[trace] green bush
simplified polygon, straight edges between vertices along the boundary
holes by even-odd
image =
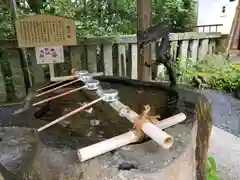
[[[213,157],[209,156],[211,157],[208,157],[207,165],[206,168],[206,172],[207,180],[218,180],[218,177],[216,173],[216,163]]]
[[[221,56],[213,55],[215,56],[208,56],[203,60],[192,66],[190,65],[182,65],[182,63],[181,58],[178,62],[178,70],[180,75],[179,80],[184,83],[187,84],[192,84],[194,76],[195,77],[199,77],[201,80],[201,85],[202,87],[214,89],[219,90],[223,90],[228,92],[232,92],[235,89],[240,85],[240,62],[231,62],[229,61],[225,58]]]

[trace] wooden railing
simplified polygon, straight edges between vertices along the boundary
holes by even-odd
[[[124,36],[106,37],[95,37],[79,38],[77,46],[64,47],[65,64],[58,64],[50,65],[50,68],[56,77],[69,75],[72,68],[81,69],[86,69],[90,72],[103,72],[107,75],[127,76],[133,79],[137,79],[137,42],[136,35],[122,35]],[[181,57],[183,64],[190,60],[194,63],[203,58],[207,54],[211,54],[215,52],[216,42],[221,37],[220,33],[213,32],[205,33],[187,32],[189,33],[184,33],[170,34],[171,44],[171,53],[174,58]],[[22,74],[20,66],[19,59],[16,49],[16,41],[0,41],[0,46],[9,48],[7,55],[8,60],[11,64],[15,86],[18,96],[23,96],[24,88]],[[31,55],[32,69],[34,73],[36,83],[38,84],[44,81],[43,69],[41,65],[37,65],[34,50],[33,48],[29,48],[28,51]],[[152,48],[152,59],[155,60],[155,48]],[[0,89],[4,90],[4,83],[0,83]],[[6,93],[0,90],[0,97]],[[0,74],[0,82],[4,82],[2,78]]]
[[[79,69],[87,69],[91,72],[104,71],[106,75],[112,75],[127,76],[133,79],[137,79],[137,44],[136,35],[124,35],[126,36],[110,37],[103,37],[89,38],[79,39],[79,46],[70,47],[70,63],[74,68]],[[215,52],[216,40],[221,37],[220,33],[208,32],[210,33],[202,33],[191,32],[187,33],[179,33],[170,35],[171,43],[171,50],[172,56],[176,59],[177,57],[182,59],[183,63],[190,59],[194,63],[203,58],[207,54],[211,54]],[[156,44],[152,43],[152,59],[155,60],[155,49],[153,46]],[[60,75],[58,71],[56,74]]]
[[[198,33],[199,32],[219,32],[219,27],[223,26],[223,24],[211,24],[207,25],[201,25],[195,26],[195,27]]]

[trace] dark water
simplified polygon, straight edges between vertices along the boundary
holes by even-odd
[[[133,128],[133,125],[128,120],[121,118],[115,110],[110,107],[107,103],[100,102],[90,108],[89,112],[83,111],[69,118],[65,121],[54,126],[40,133],[40,137],[45,145],[58,148],[70,147],[74,149],[86,146],[124,133]],[[143,105],[149,104],[152,108],[152,114],[159,115],[163,118],[168,117],[179,112],[177,108],[177,93],[160,90],[156,87],[152,87],[134,86],[115,82],[115,83],[107,81],[101,81],[101,86],[105,89],[113,88],[119,90],[120,101],[127,105],[132,109],[138,113],[142,113]],[[74,93],[57,100],[52,101],[50,104],[50,108],[46,113],[38,122],[49,122],[81,106],[82,103],[91,101],[97,98],[96,94],[83,91]]]
[[[66,148],[77,149],[121,134],[126,132],[134,126],[127,120],[120,117],[116,111],[112,109],[109,105],[103,102],[98,102],[97,104],[92,106],[92,109],[87,109],[88,111],[83,111],[39,133],[39,135],[43,144],[49,147],[58,148]],[[112,81],[106,80],[101,80],[101,84],[104,89],[113,88],[119,90],[120,101],[127,105],[139,114],[142,112],[144,105],[150,105],[152,108],[152,114],[161,116],[162,119],[181,112],[178,108],[179,103],[178,99],[179,97],[177,92],[167,90],[158,86],[154,86],[150,85],[146,86],[137,83],[133,84],[123,83],[123,81]],[[13,110],[8,107],[2,112],[0,108],[0,123],[3,126],[11,125],[24,126],[38,128],[79,107],[84,103],[96,99],[95,93],[91,93],[84,91],[82,92],[76,92],[51,102],[41,118],[36,119],[31,117],[33,113],[31,108],[25,113],[11,121],[7,120],[1,114],[11,114]],[[36,100],[37,101],[69,90],[75,87],[74,85],[73,87],[63,89],[57,92],[49,94]],[[193,110],[194,106],[189,108]],[[81,85],[79,84],[75,86],[79,86]]]
[[[70,148],[74,149],[83,147],[126,132],[133,127],[126,119],[119,117],[118,113],[105,103],[99,102],[87,111],[80,112],[64,121],[53,126],[39,134],[44,145],[56,148]],[[149,104],[152,108],[152,114],[159,115],[163,118],[168,117],[181,111],[189,115],[193,115],[194,108],[194,104],[191,96],[196,96],[193,94],[187,94],[181,93],[183,99],[174,91],[167,91],[166,89],[155,86],[146,86],[136,83],[137,84],[122,83],[122,81],[110,80],[105,80],[100,78],[102,87],[106,89],[111,88],[118,89],[120,97],[120,101],[127,105],[138,113],[142,112],[143,105]],[[203,90],[202,92],[208,99],[212,105],[212,115],[214,125],[223,129],[235,135],[240,136],[240,101],[231,96],[232,94],[223,93],[210,90]],[[38,119],[26,118],[26,116],[30,116],[34,113],[28,113],[22,116],[24,122],[29,119],[27,125],[29,127],[38,128],[79,107],[85,102],[88,102],[97,98],[93,93],[76,92],[69,95],[53,101],[49,105],[46,112],[44,112],[42,117]],[[1,125],[4,125],[1,120],[9,118],[11,113],[22,106],[22,104],[15,104],[8,107],[0,108],[0,120]],[[50,97],[70,89],[66,88],[58,92],[47,95],[43,98]],[[74,86],[69,88],[74,88]]]
[[[55,125],[50,128],[39,133],[44,149],[45,156],[52,164],[61,166],[65,170],[69,163],[78,162],[75,150],[97,142],[123,133],[132,128],[132,124],[118,115],[116,111],[103,102],[99,102],[87,111],[84,111],[72,116],[64,121]],[[114,88],[119,90],[120,101],[129,106],[138,113],[142,112],[143,105],[147,104],[151,106],[153,115],[159,115],[163,118],[168,117],[179,112],[187,113],[188,119],[183,123],[191,124],[195,119],[195,105],[199,95],[191,90],[173,90],[151,83],[142,84],[138,82],[134,83],[130,83],[127,81],[119,81],[116,79],[101,79],[102,88]],[[38,128],[75,109],[81,106],[83,102],[88,102],[97,98],[95,93],[84,92],[77,92],[53,101],[47,105],[39,107],[41,110],[47,107],[41,118],[33,118],[33,111],[39,109],[30,107],[27,111],[14,118],[9,119],[13,111],[23,105],[11,105],[4,108],[0,108],[0,126],[17,125]],[[220,93],[208,90],[201,91],[209,99],[212,106],[212,114],[214,125],[225,129],[228,131],[237,135],[239,134],[239,116],[240,104],[239,100],[233,98],[230,94]],[[35,100],[35,101],[61,93],[74,88],[73,86],[45,96]],[[80,84],[75,86],[80,86]]]

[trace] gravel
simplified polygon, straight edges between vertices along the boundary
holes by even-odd
[[[212,112],[213,122],[214,126],[218,127],[236,136],[240,137],[240,100],[239,100],[234,97],[233,97],[232,93],[217,92],[212,90],[202,90],[202,92],[209,100],[212,106]]]

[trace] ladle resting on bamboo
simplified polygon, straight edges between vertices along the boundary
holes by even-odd
[[[85,84],[84,86],[71,90],[68,91],[57,95],[43,100],[35,103],[34,102],[33,106],[41,105],[42,104],[58,98],[65,96],[74,92],[80,91],[81,90],[85,88],[86,88]],[[42,96],[43,95],[54,91],[66,86],[71,85],[71,84],[76,82],[76,80],[75,80],[73,81],[72,81],[68,83],[61,86],[59,86],[57,87],[42,93],[37,95],[36,97]],[[104,73],[99,73],[95,74],[95,76],[99,76],[103,74]],[[75,77],[76,75],[76,74],[80,71],[74,71]],[[63,82],[63,81],[56,83],[52,83],[55,84],[59,84]],[[51,85],[46,87],[45,88],[53,87]],[[81,81],[80,77],[79,79],[78,77],[79,81]],[[43,90],[44,88],[40,89],[38,90]],[[86,71],[85,73],[87,74],[88,72]]]
[[[81,77],[80,79],[78,73],[80,73],[80,71],[74,71],[73,74],[74,74],[73,76],[75,77],[74,80],[71,81],[62,85],[58,86],[54,88],[38,94],[37,93],[36,97],[39,97],[47,94],[54,91],[58,90],[62,88],[73,84],[81,81]],[[95,76],[100,76],[104,74],[101,72],[99,73],[93,73],[90,75]],[[88,71],[84,71],[83,75],[84,73],[85,75],[88,74]],[[59,84],[60,84],[60,82],[56,83]],[[64,82],[63,80],[62,82]]]

